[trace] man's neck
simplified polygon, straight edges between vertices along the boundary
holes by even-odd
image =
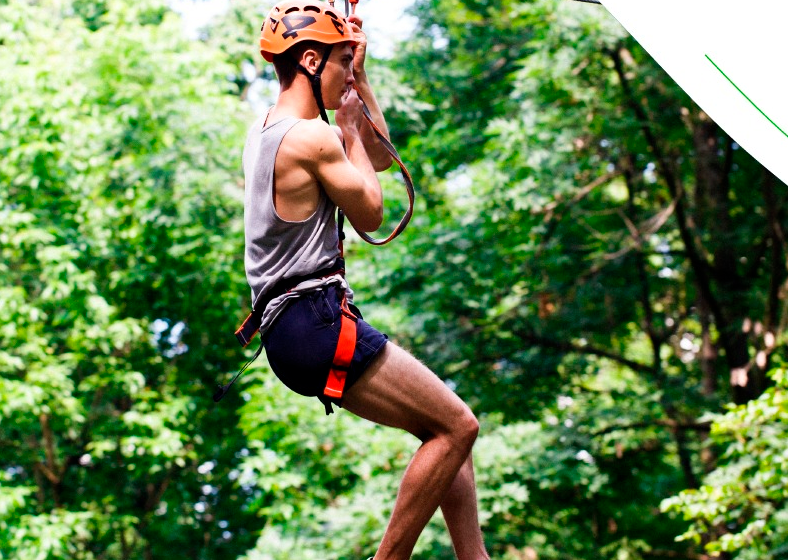
[[[297,80],[287,89],[281,90],[272,113],[279,117],[292,116],[301,119],[312,119],[320,117],[319,109],[313,95],[310,85],[301,83],[301,80]]]

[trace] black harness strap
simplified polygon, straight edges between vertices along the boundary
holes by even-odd
[[[270,301],[290,291],[303,282],[310,280],[323,278],[337,274],[345,275],[345,263],[341,256],[331,266],[318,270],[311,274],[289,277],[278,282],[269,291],[262,295],[255,301],[252,311],[244,321],[235,334],[240,344],[244,347],[250,343],[259,329],[265,309]]]
[[[322,95],[322,74],[333,49],[333,44],[326,44],[321,61],[315,74],[311,74],[304,66],[298,63],[298,69],[309,78],[311,85],[313,94],[319,109],[322,120],[328,124],[329,120],[326,112]]]

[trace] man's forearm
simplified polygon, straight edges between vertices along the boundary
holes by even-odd
[[[376,174],[373,163],[370,159],[360,134],[345,134],[346,154],[350,162],[359,172],[364,180],[365,186],[364,198],[368,207],[373,210],[370,214],[364,216],[364,222],[354,221],[348,213],[348,216],[355,227],[360,227],[365,231],[375,231],[382,223],[383,199],[382,190]]]
[[[361,136],[363,144],[371,162],[376,171],[381,171],[389,168],[392,162],[391,156],[382,143],[378,140],[377,136],[370,125],[365,122],[361,130]],[[387,139],[389,139],[389,133],[385,118],[375,96],[367,77],[366,73],[356,74],[356,86],[369,111],[374,123]]]

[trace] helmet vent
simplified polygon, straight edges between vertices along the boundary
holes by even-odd
[[[333,19],[338,20],[339,18],[335,13],[329,10],[326,10],[324,13]]]
[[[289,14],[293,12],[300,11],[300,8],[297,6],[295,6],[290,8],[285,11],[285,14]]]
[[[322,12],[321,11],[319,7],[310,5],[308,5],[303,8],[303,11],[312,11],[318,13]]]

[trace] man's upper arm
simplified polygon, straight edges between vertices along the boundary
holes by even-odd
[[[341,208],[353,225],[367,231],[375,230],[375,227],[369,227],[369,218],[378,215],[380,202],[379,184],[370,184],[346,157],[342,143],[334,130],[320,120],[304,122],[303,139],[303,166],[315,177],[335,204]]]

